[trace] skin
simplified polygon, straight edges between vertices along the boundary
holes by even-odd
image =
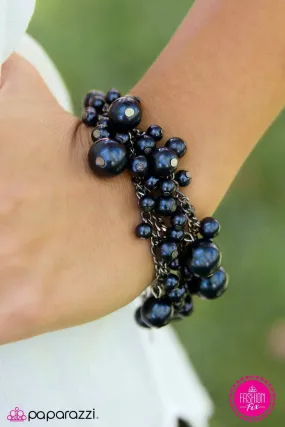
[[[90,131],[75,118],[61,109],[36,71],[23,59],[14,54],[2,68],[0,100],[0,344],[94,320],[126,304],[136,297],[152,279],[153,269],[148,243],[136,239],[133,231],[140,219],[133,187],[127,173],[111,180],[94,177],[88,169],[86,162],[87,152],[90,145]],[[165,139],[171,136],[180,136],[188,142],[188,152],[180,164],[181,168],[189,169],[194,178],[193,183],[185,192],[196,207],[199,217],[212,214],[229,187],[240,167],[261,136],[283,107],[285,96],[285,1],[256,0],[251,2],[230,0],[198,0],[171,41],[151,68],[131,92],[143,99],[144,109],[143,128],[155,122],[164,128]]]

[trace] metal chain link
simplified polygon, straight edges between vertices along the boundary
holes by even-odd
[[[159,298],[163,295],[164,291],[162,284],[163,279],[170,271],[168,266],[157,257],[157,249],[164,239],[165,239],[168,226],[163,218],[158,216],[151,212],[147,213],[141,211],[142,221],[149,224],[152,228],[152,236],[150,240],[151,250],[155,271],[155,279],[149,286],[142,296],[145,298],[149,297],[150,292],[154,297]],[[185,229],[185,236],[182,243],[183,248],[196,239],[198,234],[200,223],[195,214],[195,210],[188,199],[180,190],[174,175],[168,177],[176,183],[176,189],[173,196],[176,200],[177,204],[187,217],[187,225]],[[145,186],[142,179],[134,176],[133,181],[138,201],[151,192]],[[136,155],[134,148],[134,141],[138,136],[144,134],[136,129],[130,134],[130,142],[129,149],[132,156]]]

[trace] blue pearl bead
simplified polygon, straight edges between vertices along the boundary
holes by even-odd
[[[186,226],[187,222],[187,216],[183,213],[175,213],[171,218],[171,223],[174,228],[178,230],[182,229]]]
[[[84,107],[86,107],[90,106],[90,101],[92,97],[97,96],[98,96],[104,99],[105,97],[105,96],[104,92],[96,90],[91,90],[93,91],[88,92],[84,99],[83,104]]]
[[[141,135],[135,142],[134,147],[137,153],[138,152],[140,154],[148,155],[152,153],[156,148],[156,144],[155,140],[151,137],[147,135]]]
[[[193,313],[194,309],[193,302],[191,297],[187,296],[185,300],[185,303],[179,311],[179,315],[183,317],[187,317],[191,315]]]
[[[140,223],[136,228],[136,236],[139,238],[143,239],[147,239],[151,237],[152,233],[152,227],[147,223]]]
[[[112,89],[108,91],[106,95],[106,102],[109,104],[113,103],[116,100],[121,97],[120,93],[115,89]]]
[[[168,324],[171,320],[174,311],[171,303],[168,298],[164,298],[158,299],[152,297],[147,299],[142,306],[141,311],[141,316],[144,323],[150,327],[154,327],[159,328],[164,326]]]
[[[224,293],[228,286],[228,276],[224,269],[221,266],[213,275],[207,278],[202,278],[200,284],[198,295],[206,299],[215,299],[222,295]]]
[[[169,228],[167,232],[167,236],[170,241],[178,242],[182,241],[182,240],[184,236],[184,230],[182,229],[178,229],[178,230],[174,228]]]
[[[91,138],[94,143],[100,139],[106,138],[110,138],[111,135],[107,128],[103,127],[101,127],[97,126],[92,132],[91,134]]]
[[[192,427],[192,425],[191,425],[186,421],[183,419],[179,418],[177,421],[177,426],[175,427]]]
[[[215,219],[211,217],[207,217],[203,219],[200,224],[200,234],[205,238],[206,238],[210,239],[215,237],[219,234],[220,230],[220,226],[219,222]]]
[[[175,137],[171,137],[165,144],[165,146],[169,148],[175,152],[178,156],[180,158],[186,154],[187,148],[185,143],[181,138]]]
[[[179,254],[178,252],[178,248],[176,244],[177,243],[166,241],[161,244],[159,248],[159,253],[162,260],[166,262],[170,262],[176,258],[177,258]]]
[[[169,268],[172,270],[176,271],[180,269],[180,262],[178,258],[177,258],[173,260],[169,263]]]
[[[105,116],[100,116],[97,123],[98,126],[107,128],[109,125],[109,118]]]
[[[154,176],[163,177],[169,176],[170,174],[174,173],[177,168],[178,164],[178,159],[177,155],[173,151],[166,147],[162,147],[157,149],[150,157],[151,171]]]
[[[162,195],[165,196],[170,196],[174,193],[176,189],[176,185],[175,185],[174,181],[170,180],[162,180],[160,183],[160,190]]]
[[[134,176],[142,177],[147,175],[149,169],[149,165],[148,161],[146,157],[142,155],[141,155],[134,157],[131,161],[131,170]]]
[[[167,293],[170,292],[179,286],[179,279],[177,275],[175,274],[171,274],[170,272],[165,278],[163,282],[165,290]]]
[[[140,123],[142,115],[142,111],[140,103],[132,96],[127,96],[116,99],[111,105],[108,114],[112,125],[115,129],[119,131],[124,132],[128,131],[134,128]]]
[[[147,130],[147,132],[146,133],[151,136],[154,140],[158,142],[159,141],[163,138],[163,134],[162,129],[160,126],[156,125],[151,125]]]
[[[171,197],[167,197],[159,196],[156,200],[156,212],[160,215],[165,216],[169,216],[173,214],[176,210],[177,208],[177,204],[175,199]]]
[[[107,176],[120,174],[127,166],[128,158],[126,148],[121,144],[113,140],[105,138],[107,139],[102,139],[93,144],[90,149],[88,155],[88,159],[90,168],[96,173],[102,174]]]
[[[125,144],[129,143],[130,139],[130,137],[128,133],[121,133],[117,132],[114,138],[114,139],[121,143]]]
[[[185,187],[189,185],[191,181],[191,177],[187,171],[185,170],[179,170],[175,175],[175,179],[179,185],[181,187]]]
[[[85,125],[89,127],[93,127],[96,126],[98,118],[98,117],[97,113],[95,109],[91,107],[86,107],[83,112],[82,116],[82,120]]]
[[[150,212],[154,209],[155,205],[155,200],[150,196],[144,196],[140,199],[139,203],[140,207],[143,212]]]
[[[103,96],[99,95],[94,95],[90,97],[89,102],[89,106],[95,108],[98,113],[102,112],[103,108],[105,104],[105,99]]]
[[[168,296],[171,302],[174,303],[179,303],[183,301],[186,295],[186,291],[184,287],[179,287],[175,289],[173,289],[170,293],[169,291]]]
[[[145,180],[144,184],[147,189],[153,191],[157,189],[160,181],[158,177],[150,176]]]
[[[135,313],[135,317],[136,323],[140,326],[145,328],[149,328],[149,326],[145,324],[146,323],[142,320],[141,313],[141,307],[138,307]]]
[[[197,240],[192,244],[188,246],[186,262],[186,266],[196,275],[203,277],[208,277],[216,271],[220,265],[221,259],[221,255],[219,250],[217,246],[213,242],[205,240]]]

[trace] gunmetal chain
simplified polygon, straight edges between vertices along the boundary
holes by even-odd
[[[139,325],[146,328],[166,326],[170,321],[189,317],[193,311],[193,294],[210,299],[218,298],[226,289],[228,282],[227,274],[221,266],[221,255],[218,247],[213,241],[220,231],[220,225],[214,218],[208,217],[200,221],[196,217],[194,207],[180,189],[191,184],[191,177],[186,170],[177,170],[179,159],[186,154],[187,146],[184,140],[178,137],[169,138],[162,147],[160,142],[163,138],[163,129],[157,125],[152,125],[144,132],[138,128],[142,119],[143,105],[140,99],[130,95],[122,97],[117,90],[112,89],[105,94],[98,91],[90,91],[84,99],[83,123],[92,128],[91,134],[92,144],[88,153],[89,166],[96,175],[115,176],[127,169],[130,170],[141,214],[142,221],[136,228],[135,233],[138,238],[150,240],[150,247],[156,276],[143,294],[143,304],[136,310],[135,319]]]

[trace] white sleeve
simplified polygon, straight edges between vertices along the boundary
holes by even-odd
[[[62,107],[68,111],[72,112],[72,106],[70,98],[63,81],[60,76],[54,65],[43,50],[38,43],[25,33],[33,14],[36,0],[0,0],[0,72],[1,66],[15,50],[23,56],[36,67],[46,82],[52,92]]]
[[[18,46],[21,41],[33,14],[35,4],[35,0],[0,0],[0,65],[5,61]]]

